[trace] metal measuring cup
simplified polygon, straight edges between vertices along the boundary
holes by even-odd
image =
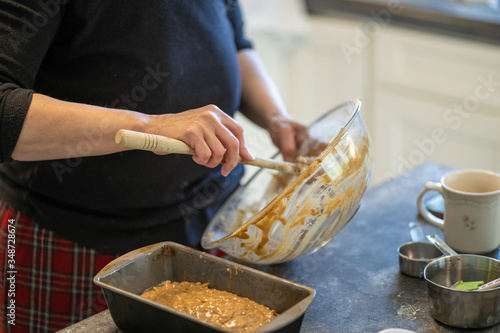
[[[446,256],[434,260],[424,268],[424,277],[427,283],[431,315],[438,321],[451,326],[463,328],[482,328],[497,325],[500,321],[500,287],[493,286],[489,289],[465,290],[458,290],[453,287],[458,280],[469,281],[494,281],[500,277],[500,261],[487,256],[466,254],[458,254],[437,236],[428,236],[429,240],[435,244]]]
[[[424,241],[424,236],[422,228],[418,222],[410,222],[409,224],[411,237],[412,241],[402,245],[398,248],[399,262],[400,271],[406,275],[414,277],[423,278],[423,272],[427,264],[428,264],[435,259],[442,256],[442,253],[432,244]]]

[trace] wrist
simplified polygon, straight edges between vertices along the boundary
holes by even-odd
[[[265,128],[270,132],[271,132],[285,122],[289,122],[292,118],[289,114],[285,112],[276,111],[268,115]]]

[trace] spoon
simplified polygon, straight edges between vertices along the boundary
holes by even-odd
[[[158,135],[122,129],[115,134],[115,142],[121,146],[134,149],[138,149],[157,152],[174,153],[180,154],[195,155],[195,150],[191,147],[182,141]],[[287,173],[301,174],[313,161],[314,157],[301,157],[297,163],[261,158],[256,158],[252,161],[245,160],[241,158],[239,159],[239,163],[265,168],[272,169]]]
[[[477,290],[482,290],[491,289],[500,286],[500,278],[495,279],[479,287]]]

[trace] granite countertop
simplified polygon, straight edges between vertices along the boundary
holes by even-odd
[[[439,33],[500,45],[500,0],[461,0],[373,0],[306,0],[307,8],[310,14],[330,15],[335,13],[353,14],[374,20],[373,11],[390,10],[390,8],[398,8],[398,11],[391,11],[390,23],[414,28]]]
[[[416,203],[416,198],[426,181],[438,181],[450,168],[434,164],[424,164],[416,169],[368,190],[362,200],[360,209],[354,218],[333,240],[313,254],[297,258],[287,263],[267,266],[251,265],[260,270],[314,288],[317,296],[306,312],[300,333],[316,333],[339,332],[346,333],[377,332],[389,328],[400,328],[419,332],[465,332],[470,333],[478,331],[451,328],[434,320],[430,314],[425,280],[404,275],[399,270],[397,249],[402,244],[410,241],[409,221],[420,221],[425,234],[437,234],[443,237],[440,229],[420,220]],[[96,332],[109,333],[121,332],[114,324],[108,310],[60,331],[66,333]],[[500,326],[496,326],[479,331],[484,333],[499,332]],[[498,257],[498,251],[490,256]]]

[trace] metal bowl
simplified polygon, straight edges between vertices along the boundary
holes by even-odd
[[[234,332],[229,330],[140,296],[147,289],[167,280],[209,283],[213,288],[230,292],[267,306],[277,312],[278,316],[270,322],[260,327],[256,332],[299,332],[305,312],[315,296],[315,290],[260,271],[171,242],[165,242],[135,250],[116,259],[103,268],[94,278],[94,283],[102,288],[113,321],[123,332]]]
[[[313,252],[328,242],[343,229],[355,214],[371,177],[373,162],[371,141],[360,114],[361,102],[357,98],[346,102],[333,109],[308,127],[308,137],[297,151],[299,155],[319,157],[298,177],[287,179],[273,171],[262,169],[243,186],[232,195],[210,222],[202,237],[202,246],[207,249],[216,247],[236,258],[249,262],[263,264],[273,264],[288,261],[298,256]]]
[[[463,328],[482,328],[495,325],[500,322],[500,287],[484,290],[466,291],[449,288],[458,281],[481,281],[488,282],[500,277],[500,261],[486,256],[465,255],[453,255],[439,258],[428,264],[424,270],[424,277],[427,283],[431,314],[438,321],[451,326]]]

